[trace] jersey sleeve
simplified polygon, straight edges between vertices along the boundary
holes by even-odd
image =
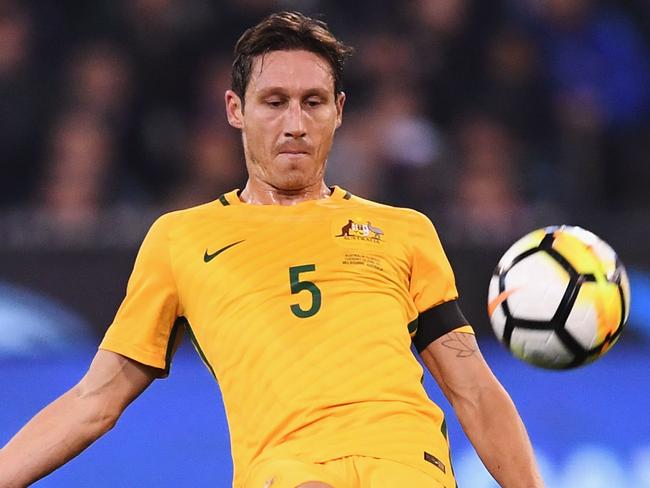
[[[103,339],[99,347],[125,356],[144,364],[164,370],[163,376],[167,373],[175,344],[180,315],[177,289],[171,266],[169,251],[169,241],[166,217],[162,217],[154,223],[144,240],[138,253],[132,273],[128,282],[126,295]]]
[[[420,222],[412,231],[413,254],[412,258],[410,292],[418,312],[417,327],[413,333],[413,341],[419,353],[426,348],[429,344],[448,332],[455,331],[469,333],[473,332],[462,312],[457,301],[458,295],[453,271],[444,251],[436,230],[430,220],[420,213]]]
[[[418,214],[419,218],[416,224],[412,224],[411,229],[412,251],[410,285],[409,290],[419,314],[437,305],[457,298],[458,294],[452,269],[443,249],[437,233],[431,221],[422,214]]]

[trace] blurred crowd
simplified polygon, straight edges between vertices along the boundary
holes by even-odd
[[[364,197],[420,209],[447,228],[447,234],[472,241],[506,242],[537,225],[569,220],[582,212],[650,212],[650,5],[646,0],[408,0],[387,2],[330,0],[93,0],[0,0],[0,212],[7,222],[35,222],[35,226],[72,240],[82,238],[91,229],[104,235],[121,230],[109,216],[137,215],[143,209],[157,213],[213,200],[222,193],[246,183],[240,135],[226,123],[222,95],[229,86],[232,49],[241,32],[274,10],[296,10],[323,18],[338,37],[357,48],[343,79],[349,103],[329,161],[328,180]]]

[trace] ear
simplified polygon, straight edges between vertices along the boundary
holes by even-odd
[[[229,89],[225,93],[225,102],[227,118],[230,125],[238,129],[243,129],[243,104],[241,98],[233,91]]]
[[[345,103],[346,97],[345,92],[341,92],[336,95],[336,99],[335,103],[337,112],[336,126],[337,130],[341,125],[342,123],[343,109]]]

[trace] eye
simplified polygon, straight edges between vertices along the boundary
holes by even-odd
[[[310,98],[306,100],[305,104],[309,107],[313,108],[318,106],[322,104],[322,100],[319,98]]]
[[[276,99],[269,99],[264,102],[270,107],[275,108],[282,106],[283,102],[282,100]]]

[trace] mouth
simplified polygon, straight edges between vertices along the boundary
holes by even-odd
[[[279,154],[293,156],[310,154],[310,147],[303,143],[286,143],[282,144],[279,144],[276,149]]]

